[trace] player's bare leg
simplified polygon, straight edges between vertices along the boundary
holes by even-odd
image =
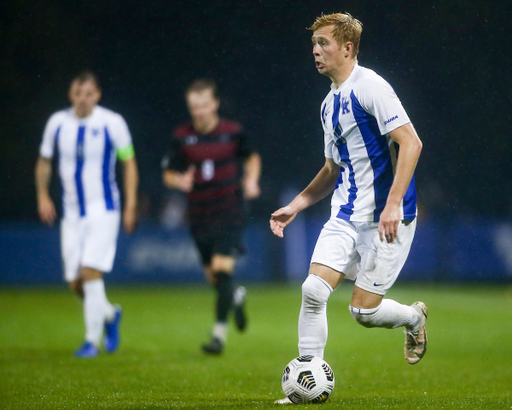
[[[83,301],[84,297],[83,284],[81,279],[77,279],[72,281],[68,284],[70,289],[76,294],[81,301]]]

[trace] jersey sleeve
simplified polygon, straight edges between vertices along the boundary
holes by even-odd
[[[109,130],[111,134],[110,136],[117,153],[118,158],[123,161],[129,160],[135,156],[131,134],[127,124],[123,117],[119,114],[115,114],[112,120],[111,129]]]
[[[45,158],[52,158],[54,154],[54,150],[55,144],[60,128],[59,114],[57,113],[50,117],[46,124],[43,134],[43,138],[40,147],[40,155]]]
[[[325,124],[325,120],[323,114],[325,110],[326,101],[321,106],[320,118],[324,135],[324,154],[326,158],[333,158],[333,146],[334,142],[330,132],[328,130]]]
[[[161,162],[161,166],[163,170],[172,170],[181,172],[187,170],[187,165],[181,153],[181,144],[179,140],[174,136],[170,140],[164,156]]]
[[[239,135],[239,143],[238,156],[245,159],[249,157],[252,153],[256,152],[256,151],[250,140],[247,135],[243,130]]]
[[[364,110],[371,114],[376,118],[381,135],[387,134],[397,128],[410,122],[409,118],[398,97],[390,84],[381,78],[377,78],[366,81],[364,87],[358,88],[358,98]]]

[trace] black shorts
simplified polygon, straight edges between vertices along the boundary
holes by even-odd
[[[205,229],[191,228],[191,234],[195,242],[201,257],[203,265],[210,265],[213,254],[236,257],[244,253],[245,250],[242,244],[242,226],[226,226],[228,227],[215,229]]]

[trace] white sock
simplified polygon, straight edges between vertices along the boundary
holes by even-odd
[[[371,309],[361,309],[350,306],[349,307],[351,314],[358,323],[367,328],[380,327],[391,329],[403,326],[408,329],[412,329],[418,325],[421,320],[421,318],[416,310],[409,306],[401,304],[391,299],[383,299],[381,303],[378,307]]]
[[[333,289],[326,281],[315,275],[310,274],[304,282],[302,286],[302,301],[299,319],[299,342],[298,346],[300,355],[314,355],[323,358],[325,345],[327,341],[328,333],[328,328],[326,308],[327,301]]]
[[[116,311],[115,312],[115,308],[108,300],[105,292],[105,318],[106,322],[111,322],[114,320]]]
[[[103,279],[94,279],[96,280],[86,281],[83,283],[84,297],[84,314],[86,329],[86,341],[98,346],[102,335],[104,323],[106,318],[106,297]]]
[[[227,323],[223,322],[216,322],[214,326],[212,334],[213,336],[219,339],[224,343],[226,342],[227,338],[227,329],[228,331]]]

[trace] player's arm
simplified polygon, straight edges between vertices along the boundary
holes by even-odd
[[[380,217],[379,228],[379,234],[382,242],[385,236],[388,243],[392,243],[397,236],[398,228],[400,221],[400,204],[405,194],[413,176],[422,148],[422,143],[411,123],[408,123],[397,128],[389,133],[393,141],[399,144],[399,152],[394,180],[389,193],[385,207]]]
[[[181,149],[181,143],[177,138],[173,137],[170,141],[166,154],[163,158],[161,163],[162,171],[162,179],[164,186],[170,189],[176,189],[187,193],[192,191],[194,183],[194,175],[197,168],[193,165],[189,165],[188,168],[183,157]]]
[[[270,224],[271,230],[276,236],[283,237],[283,231],[286,226],[291,223],[298,213],[324,198],[333,191],[337,179],[339,175],[339,171],[340,167],[334,162],[332,158],[326,158],[325,164],[309,185],[286,206],[276,211],[271,215]]]
[[[133,150],[133,145],[131,145],[129,152],[121,153],[123,152],[117,152],[122,162],[123,168],[123,184],[125,201],[123,213],[123,227],[127,233],[132,233],[135,229],[137,217],[136,210],[137,212],[137,196],[139,181],[139,176],[137,162]]]
[[[261,174],[261,156],[256,152],[254,152],[249,155],[245,161],[244,166],[243,189],[244,194],[245,198],[250,200],[258,198],[260,194],[259,182]]]
[[[47,158],[40,156],[39,157],[36,163],[35,172],[35,181],[39,216],[42,222],[51,226],[55,220],[56,214],[55,206],[50,196],[49,189],[52,173],[52,162],[51,158]]]
[[[190,165],[186,171],[182,173],[176,170],[164,169],[162,174],[163,182],[164,186],[170,189],[177,189],[187,193],[192,191],[194,180],[195,166]]]

